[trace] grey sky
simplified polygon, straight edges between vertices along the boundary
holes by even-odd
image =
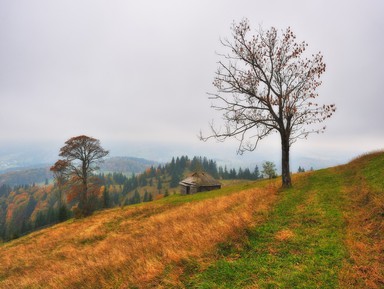
[[[212,82],[219,57],[214,53],[222,51],[219,39],[229,37],[231,23],[247,17],[254,28],[274,26],[282,30],[290,25],[300,41],[305,40],[309,45],[309,51],[323,53],[327,67],[318,101],[322,103],[336,103],[338,110],[333,118],[326,123],[328,129],[324,135],[311,137],[294,145],[293,152],[314,155],[353,154],[384,147],[384,96],[381,89],[384,75],[384,2],[380,0],[356,1],[277,1],[222,1],[124,1],[76,0],[71,1],[35,0],[0,0],[0,146],[11,143],[54,142],[61,144],[70,137],[80,134],[92,135],[104,142],[126,144],[142,142],[163,143],[175,142],[199,148],[228,147],[234,153],[232,144],[201,143],[196,137],[200,129],[208,133],[208,122],[221,116],[212,110],[206,92],[214,92]],[[258,150],[278,149],[278,139],[271,137]]]

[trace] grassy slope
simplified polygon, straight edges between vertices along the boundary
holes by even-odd
[[[216,244],[232,239],[241,238],[244,229],[264,220],[276,197],[277,188],[265,182],[260,182],[261,189],[249,184],[240,184],[207,194],[198,194],[191,196],[173,196],[151,203],[104,211],[82,220],[72,220],[18,239],[0,246],[0,288],[125,288],[174,287],[181,283],[181,276],[199,261],[214,253]]]
[[[325,170],[303,176],[294,188],[284,192],[269,219],[262,225],[251,230],[248,235],[247,249],[242,252],[238,252],[229,250],[229,254],[223,253],[225,257],[220,259],[213,265],[192,280],[196,288],[252,288],[257,285],[263,288],[335,288],[337,283],[337,274],[341,266],[342,259],[347,255],[343,245],[344,225],[340,208],[342,201],[338,193],[341,186],[339,178],[329,170]]]
[[[0,246],[0,288],[167,288],[384,288],[384,153],[376,153],[359,158],[347,165],[293,176],[295,187],[277,195],[277,181],[237,184],[217,191],[189,196],[172,196],[150,204],[105,211],[83,220],[71,221],[30,235]]]
[[[344,260],[344,264],[340,274],[340,283],[345,288],[384,288],[384,152],[377,152],[357,159],[340,169],[344,174],[345,182],[343,189],[344,194],[348,197],[345,204],[344,212],[347,226],[345,239],[345,243],[349,252],[349,258]]]
[[[301,176],[294,187],[282,194],[269,219],[262,225],[249,231],[246,249],[224,251],[223,256],[205,270],[189,278],[190,286],[196,288],[384,288],[384,181],[384,153],[376,153],[359,158],[345,166],[323,170]]]

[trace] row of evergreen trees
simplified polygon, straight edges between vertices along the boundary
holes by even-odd
[[[100,174],[99,177],[108,189],[111,185],[117,185],[121,187],[121,193],[123,197],[127,196],[130,192],[135,192],[138,188],[147,186],[151,187],[156,186],[157,190],[161,191],[163,188],[163,183],[169,182],[168,187],[170,189],[178,187],[180,181],[189,173],[199,171],[204,171],[218,179],[241,179],[256,180],[262,178],[257,164],[252,172],[248,167],[244,169],[240,168],[237,170],[233,168],[229,170],[225,167],[218,167],[216,161],[207,159],[206,157],[194,157],[190,160],[187,155],[180,157],[173,157],[170,163],[164,165],[152,166],[142,173],[137,175],[133,174],[129,177],[121,173]],[[138,200],[138,197],[134,198],[130,196],[131,201],[124,201],[125,204]],[[111,202],[115,205],[119,202],[118,198],[115,196]],[[144,196],[140,199],[144,202]]]

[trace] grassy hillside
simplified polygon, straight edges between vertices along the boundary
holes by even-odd
[[[172,162],[157,167],[151,166],[141,173],[128,176],[124,173],[116,172],[97,175],[99,189],[96,194],[92,196],[90,205],[94,211],[104,208],[110,208],[135,204],[159,199],[179,192],[179,182],[193,171],[202,169],[215,176],[226,180],[241,179],[255,180],[261,177],[256,166],[252,174],[249,169],[240,170],[231,169],[228,173],[227,169],[218,169],[215,161],[200,157],[195,157],[191,160],[186,156],[172,158]],[[77,205],[77,199],[71,197],[71,183],[61,186],[61,195],[56,184],[36,185],[21,185],[12,187],[6,184],[1,185],[1,174],[0,176],[0,242],[12,240],[36,230],[65,220],[74,215],[74,210]],[[148,161],[142,159],[124,158],[112,158],[105,162],[113,165],[109,169],[120,170],[125,166],[136,162],[149,165]],[[59,208],[60,202],[58,198],[62,195],[62,201],[66,201],[65,205]],[[24,170],[17,173],[23,175]]]
[[[280,193],[278,180],[241,183],[226,186],[222,190],[188,196],[175,195],[150,203],[103,211],[83,220],[72,220],[4,244],[0,246],[0,288],[384,288],[384,153],[376,153],[361,157],[344,166],[294,175],[294,188]]]

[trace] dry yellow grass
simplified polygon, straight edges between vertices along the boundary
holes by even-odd
[[[262,220],[276,198],[276,187],[259,189],[253,188],[226,196],[178,205],[161,204],[156,203],[101,212],[89,218],[58,225],[4,245],[0,247],[0,288],[129,288],[133,286],[140,288],[159,288],[164,285],[176,285],[183,268],[176,264],[194,258],[202,259],[213,252],[217,244],[239,236],[240,232]]]
[[[340,274],[340,286],[343,288],[384,288],[384,199],[384,170],[382,165],[384,160],[384,155],[382,150],[374,153],[368,154],[355,159],[349,164],[341,168],[350,174],[350,182],[344,189],[345,194],[348,199],[348,204],[345,211],[345,217],[347,225],[346,232],[346,243],[349,253],[349,259],[345,262]],[[366,169],[365,173],[360,169],[365,167],[370,162],[376,162],[376,167],[371,167]],[[381,180],[381,184],[375,185],[367,183],[369,178],[376,180]],[[374,178],[369,175],[375,174]]]
[[[383,239],[384,225],[383,218],[375,216],[383,216],[384,212],[383,208],[384,198],[384,194],[381,194],[380,197],[367,190],[364,186],[359,186],[359,191],[357,195],[350,191],[347,192],[351,199],[352,205],[351,210],[346,212],[347,227],[346,236],[346,244],[349,249],[350,256],[349,263],[345,265],[341,273],[341,282],[350,288],[384,288],[384,237]]]
[[[293,238],[295,234],[290,230],[288,229],[284,229],[280,231],[278,231],[275,235],[275,239],[279,241],[285,241]]]

